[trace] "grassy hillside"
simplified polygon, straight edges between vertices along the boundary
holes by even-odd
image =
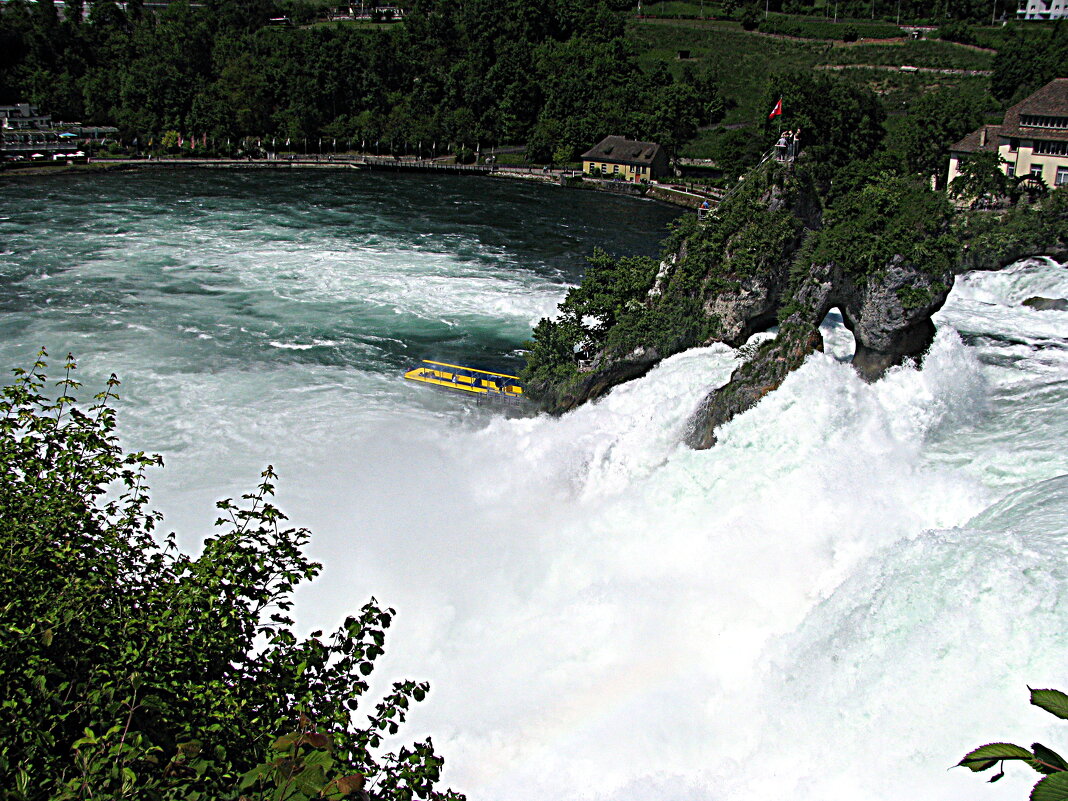
[[[881,97],[891,115],[922,93],[954,86],[969,94],[986,94],[995,53],[989,50],[938,40],[859,41],[855,43],[786,37],[743,30],[739,22],[716,20],[647,18],[628,22],[627,35],[637,48],[642,68],[650,70],[661,64],[677,77],[687,67],[698,72],[710,71],[728,102],[727,115],[719,127],[702,131],[681,151],[684,156],[715,159],[727,138],[736,142],[744,135],[737,129],[760,123],[766,114],[764,89],[776,74],[797,70],[818,69],[835,71],[846,80],[873,91]],[[689,60],[679,59],[679,50],[689,51]],[[902,66],[920,68],[915,71],[899,71]]]
[[[736,107],[728,113],[725,123],[752,122],[756,115],[761,93],[756,87],[762,89],[770,75],[791,70],[808,69],[825,62],[830,45],[823,42],[800,41],[762,35],[743,31],[739,23],[722,21],[674,20],[646,20],[630,22],[627,36],[638,46],[640,63],[646,70],[661,62],[677,77],[686,63],[699,70],[711,68],[723,94],[735,101]],[[685,63],[678,60],[678,50],[689,50],[691,59]]]

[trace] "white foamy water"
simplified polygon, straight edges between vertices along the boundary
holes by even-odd
[[[50,296],[70,307],[67,318],[34,317],[18,340],[66,328],[72,342],[90,348],[87,370],[128,369],[122,415],[130,447],[162,450],[169,467],[155,478],[156,500],[184,544],[193,550],[209,529],[216,498],[246,491],[269,461],[281,475],[279,501],[294,523],[313,529],[312,554],[326,565],[321,577],[297,595],[300,628],[332,627],[372,594],[398,611],[377,687],[401,676],[431,680],[432,695],[410,718],[409,738],[430,734],[447,763],[446,781],[475,801],[681,799],[836,801],[1022,797],[1029,785],[1021,768],[994,787],[953,765],[970,748],[993,740],[1068,744],[1052,718],[1027,706],[1027,685],[1068,687],[1065,656],[1068,513],[1068,313],[1032,311],[1019,303],[1032,295],[1068,298],[1068,268],[1043,262],[962,277],[937,321],[939,334],[922,368],[904,366],[869,386],[848,365],[852,339],[832,314],[823,330],[829,345],[754,409],[722,428],[715,448],[697,453],[679,444],[687,419],[708,390],[727,381],[737,357],[721,345],[669,358],[649,375],[561,418],[503,419],[399,380],[397,369],[449,330],[484,332],[467,347],[519,346],[495,331],[519,329],[562,297],[565,277],[548,269],[533,270],[504,243],[480,244],[484,234],[399,240],[397,234],[332,231],[317,251],[315,234],[295,222],[320,212],[266,209],[271,225],[294,227],[293,245],[241,233],[203,232],[202,247],[153,246],[136,258],[179,267],[149,273],[173,276],[153,300],[113,262],[85,261],[132,298],[98,324],[100,306],[62,276],[25,280],[60,283]]]
[[[924,368],[902,367],[869,387],[844,362],[843,331],[829,330],[831,355],[816,356],[755,409],[725,427],[714,450],[693,453],[678,444],[685,420],[706,389],[724,381],[735,362],[725,347],[683,353],[601,401],[561,418],[458,424],[442,430],[409,425],[403,438],[378,430],[350,446],[339,472],[355,482],[326,529],[354,521],[353,560],[405,610],[398,639],[411,639],[415,653],[394,653],[391,668],[432,677],[435,701],[416,716],[450,756],[450,781],[479,798],[622,798],[973,799],[982,779],[947,768],[984,741],[1029,737],[1056,742],[1056,727],[1028,708],[1026,685],[1063,685],[1068,501],[1065,402],[1068,397],[1067,326],[1050,338],[1051,314],[1024,309],[1002,283],[1044,276],[1064,295],[1064,268],[1046,265],[965,278],[967,288],[986,287],[985,312],[1032,346],[994,339],[967,346],[948,321],[969,318],[972,294],[953,295]],[[322,621],[352,575],[330,577],[301,600]],[[998,786],[1019,794],[1027,785],[1024,770]],[[370,479],[359,466],[364,459],[386,468]],[[337,558],[329,542],[320,542],[324,559]]]

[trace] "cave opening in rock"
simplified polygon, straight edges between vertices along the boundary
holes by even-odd
[[[851,361],[856,350],[856,341],[852,332],[845,323],[844,316],[839,307],[832,307],[827,313],[820,324],[820,333],[824,339],[824,351],[843,363]]]

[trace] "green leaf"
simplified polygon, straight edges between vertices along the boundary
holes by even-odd
[[[270,766],[265,764],[261,764],[244,774],[240,779],[239,790],[246,790],[258,781],[264,774],[270,770]]]
[[[129,793],[134,787],[136,785],[137,779],[136,775],[132,769],[128,767],[123,767],[121,772],[122,778],[122,788],[124,794]]]
[[[311,765],[300,772],[295,778],[296,785],[298,789],[310,796],[319,794],[325,783],[325,773],[322,767],[317,765]]]
[[[302,736],[300,733],[291,733],[279,737],[271,746],[272,750],[279,751],[289,750]]]
[[[364,787],[365,779],[362,774],[357,773],[352,775],[337,778],[334,781],[338,790],[342,795],[346,796],[359,791]]]
[[[1048,774],[1060,771],[1068,771],[1068,763],[1058,754],[1040,743],[1032,743],[1032,749],[1036,758],[1046,764],[1036,764],[1031,765],[1040,772]]]
[[[1045,777],[1035,785],[1030,796],[1030,801],[1068,801],[1068,773],[1060,772]]]
[[[957,765],[965,766],[974,772],[984,771],[992,767],[999,761],[1003,759],[1025,760],[1029,761],[1033,759],[1034,755],[1026,749],[1016,745],[1007,743],[992,743],[980,747],[967,754]]]
[[[321,750],[315,750],[303,758],[303,764],[306,766],[313,766],[317,765],[327,770],[333,766],[334,760],[329,752]]]
[[[313,748],[330,750],[332,747],[332,740],[327,734],[321,733],[311,732],[304,735],[303,740]]]
[[[1062,719],[1068,719],[1068,695],[1058,690],[1046,689],[1031,689],[1031,703]]]
[[[194,757],[200,754],[202,750],[202,743],[198,740],[193,740],[177,744],[177,752],[187,757]]]

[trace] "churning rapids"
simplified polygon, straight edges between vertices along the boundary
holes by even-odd
[[[0,364],[24,367],[43,344],[57,367],[67,350],[79,356],[83,383],[95,391],[112,370],[123,380],[120,418],[127,447],[161,452],[169,467],[152,478],[156,502],[184,547],[194,551],[214,518],[214,500],[251,489],[268,462],[281,474],[279,502],[294,523],[313,529],[312,555],[326,565],[321,577],[297,596],[301,630],[332,626],[372,594],[399,611],[378,686],[400,676],[432,680],[432,695],[410,720],[409,739],[430,733],[447,761],[447,782],[476,801],[725,799],[813,801],[1024,798],[1031,776],[1014,766],[997,786],[952,765],[974,746],[1003,739],[1068,746],[1064,727],[1027,703],[1027,686],[1068,688],[1068,313],[1022,307],[1029,296],[1068,297],[1068,268],[1042,261],[958,279],[922,370],[906,365],[869,387],[848,366],[852,338],[832,313],[823,327],[829,345],[754,409],[726,426],[713,450],[694,453],[679,444],[685,420],[709,388],[726,380],[738,356],[722,345],[689,352],[563,418],[502,418],[401,380],[401,369],[427,357],[511,371],[533,322],[552,311],[594,247],[653,254],[674,210],[615,197],[479,179],[288,173],[144,175],[6,182],[0,205]]]

